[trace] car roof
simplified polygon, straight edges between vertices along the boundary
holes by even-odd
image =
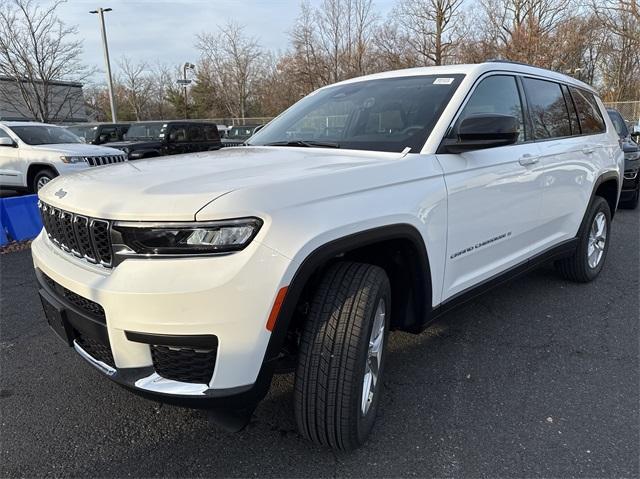
[[[82,123],[76,123],[68,125],[64,125],[67,127],[90,127],[101,126],[105,125],[106,126],[113,125],[120,126],[125,125],[129,125],[132,123],[130,122],[118,122],[114,123],[108,122],[86,122]]]
[[[0,121],[0,125],[3,125],[8,127],[17,126],[58,126],[60,125],[55,125],[44,123],[39,122],[21,121]]]
[[[449,75],[462,74],[478,77],[486,73],[493,72],[512,72],[533,75],[573,85],[580,88],[585,89],[597,94],[593,88],[587,84],[570,76],[550,70],[521,63],[499,60],[493,60],[482,63],[474,64],[462,64],[421,67],[390,71],[368,75],[347,80],[325,87],[324,88],[363,81],[380,79],[406,77],[430,75]]]

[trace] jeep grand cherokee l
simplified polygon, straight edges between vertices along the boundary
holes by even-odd
[[[362,444],[372,428],[380,402],[388,336],[391,330],[419,332],[442,313],[489,287],[545,261],[554,260],[561,275],[577,282],[593,281],[603,268],[620,191],[623,156],[614,127],[592,87],[561,74],[516,63],[479,64],[422,68],[376,74],[324,87],[303,99],[254,135],[246,147],[124,164],[108,169],[55,180],[39,193],[45,229],[31,246],[47,321],[67,344],[107,377],[134,392],[161,401],[208,408],[229,427],[242,428],[268,390],[274,372],[295,368],[294,410],[301,435],[331,448],[350,450]]]

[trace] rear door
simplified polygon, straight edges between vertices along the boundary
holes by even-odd
[[[534,247],[534,252],[543,251],[561,242],[575,237],[587,207],[600,164],[606,164],[606,145],[605,124],[592,93],[544,80],[524,77],[523,81],[529,102],[535,139],[540,149],[540,170],[543,195],[541,212],[544,232],[543,240]]]
[[[457,154],[437,154],[438,159],[444,171],[448,195],[448,234],[445,279],[443,287],[443,299],[449,298],[526,260],[530,253],[532,244],[540,240],[540,208],[542,199],[537,168],[537,146],[530,141],[522,91],[515,76],[504,74],[492,74],[479,81],[455,122],[451,132],[467,116],[475,114],[501,114],[515,116],[520,122],[520,138],[515,145],[484,149]]]
[[[26,186],[25,180],[24,169],[20,163],[20,155],[19,148],[11,146],[4,146],[0,145],[0,185],[7,186],[14,186],[18,187],[22,186]],[[14,140],[4,128],[0,127],[0,138],[8,138],[14,141]]]

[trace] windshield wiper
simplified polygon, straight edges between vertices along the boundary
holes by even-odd
[[[282,146],[305,147],[309,147],[332,148],[340,148],[340,145],[337,143],[316,141],[312,140],[290,140],[288,141],[279,141],[267,143],[262,146]]]

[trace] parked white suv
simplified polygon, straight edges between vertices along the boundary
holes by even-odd
[[[0,186],[12,189],[27,189],[34,193],[56,176],[80,171],[90,167],[122,162],[126,161],[126,156],[118,149],[84,144],[81,139],[71,133],[67,129],[53,125],[31,122],[0,122]]]
[[[118,165],[105,170],[56,179],[39,193],[45,230],[32,244],[33,257],[47,319],[55,331],[86,360],[111,379],[137,393],[166,402],[209,408],[229,427],[242,427],[268,390],[274,372],[295,370],[295,414],[302,436],[337,449],[351,449],[363,443],[372,427],[381,396],[386,343],[390,330],[418,332],[443,313],[485,289],[545,261],[554,260],[563,277],[582,282],[593,280],[601,272],[609,245],[611,222],[619,198],[623,160],[616,133],[600,100],[589,86],[561,74],[519,64],[488,63],[395,71],[363,77],[322,88],[300,101],[251,138],[247,147]]]

